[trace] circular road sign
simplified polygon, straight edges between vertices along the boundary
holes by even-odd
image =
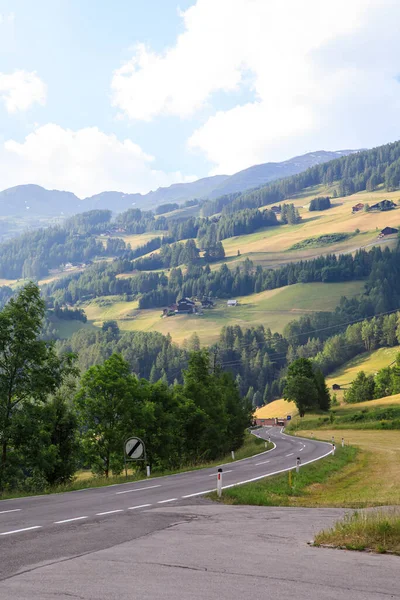
[[[128,439],[125,443],[125,451],[127,458],[134,459],[141,459],[144,454],[144,444],[138,437],[133,437]]]

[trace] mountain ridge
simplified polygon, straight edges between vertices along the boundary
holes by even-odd
[[[173,184],[167,187],[161,187],[145,194],[114,191],[106,191],[81,199],[71,192],[62,190],[49,190],[36,184],[22,184],[0,191],[0,216],[10,217],[29,214],[35,217],[42,215],[63,216],[94,209],[110,209],[116,212],[121,212],[134,206],[143,209],[153,209],[163,203],[174,202],[180,203],[194,199],[211,199],[234,192],[241,192],[262,186],[272,181],[300,173],[313,166],[359,151],[354,150],[325,151],[321,150],[294,157],[285,161],[264,163],[251,166],[232,175],[217,175],[198,179],[193,182]]]

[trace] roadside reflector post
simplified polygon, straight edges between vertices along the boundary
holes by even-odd
[[[217,478],[217,493],[219,498],[221,498],[222,494],[222,468],[220,468],[218,469]]]
[[[296,473],[299,473],[301,462],[301,461],[300,457],[297,457],[296,462]]]
[[[341,444],[342,442],[342,447],[346,446],[345,445],[344,439],[342,436]]]
[[[334,457],[335,453],[335,450],[336,448],[334,443],[332,443],[332,454]]]
[[[146,473],[147,477],[150,477],[151,470],[150,469],[150,465],[147,465],[146,468]]]
[[[334,437],[333,435],[331,440],[332,442],[332,444],[334,444],[334,440],[335,442]]]
[[[288,481],[289,487],[292,487],[292,471],[289,471],[288,474]]]
[[[235,460],[235,453],[232,449],[231,454],[232,460]]]
[[[265,448],[267,448],[268,444],[267,440],[266,442],[265,440]]]

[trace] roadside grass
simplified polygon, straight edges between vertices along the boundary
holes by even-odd
[[[338,448],[334,456],[330,455],[318,461],[302,466],[298,475],[293,468],[291,472],[291,485],[288,472],[266,478],[258,481],[224,490],[220,501],[227,504],[242,504],[262,506],[332,506],[330,497],[324,497],[323,503],[315,500],[314,491],[316,486],[324,486],[335,475],[354,463],[359,453],[356,448],[349,446],[342,448]],[[218,500],[217,494],[213,492],[209,497],[214,500]]]
[[[358,507],[400,505],[400,433],[396,431],[385,431],[350,429],[320,429],[299,432],[301,437],[313,437],[330,442],[333,436],[339,447],[342,436],[346,444],[356,447],[360,450],[353,461],[332,477],[322,486],[316,485],[312,491],[313,506],[330,506],[360,508]]]
[[[295,417],[287,427],[287,432],[294,432],[313,429],[320,431],[326,429],[355,429],[400,430],[400,394],[384,397],[379,399],[368,401],[362,403],[348,404],[343,403],[337,407],[333,407],[330,412],[311,413],[302,418],[297,415]]]
[[[108,478],[96,476],[89,470],[81,470],[77,472],[74,478],[71,482],[64,485],[52,486],[45,489],[24,491],[18,490],[3,491],[0,495],[0,501],[15,498],[46,494],[62,493],[94,488],[103,487],[119,484],[130,483],[142,480],[147,480],[185,472],[220,466],[257,455],[273,448],[273,444],[267,441],[267,447],[265,447],[265,441],[246,431],[243,445],[235,453],[235,461],[233,461],[230,453],[215,461],[201,462],[186,465],[178,469],[164,470],[153,469],[150,479],[147,477],[143,466],[128,469],[128,478],[123,474],[114,474]]]
[[[350,550],[370,550],[380,553],[386,553],[388,552],[400,555],[400,511],[397,507],[391,509],[363,512],[356,512],[350,515],[346,515],[344,519],[339,521],[330,529],[321,532],[316,535],[314,542],[315,546],[326,545],[344,548]]]

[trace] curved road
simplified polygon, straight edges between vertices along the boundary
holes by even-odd
[[[143,527],[153,530],[163,526],[160,513],[151,512],[153,508],[186,504],[192,499],[216,489],[216,467],[167,476],[152,478],[136,482],[59,494],[30,497],[0,501],[0,548],[2,557],[8,557],[0,562],[0,579],[40,561],[47,561],[59,557],[68,557],[108,547],[143,535]],[[297,456],[301,458],[302,466],[331,454],[332,444],[288,436],[278,428],[263,428],[255,431],[255,435],[264,439],[270,438],[275,445],[273,449],[243,460],[223,465],[223,488],[228,488],[295,468]]]

